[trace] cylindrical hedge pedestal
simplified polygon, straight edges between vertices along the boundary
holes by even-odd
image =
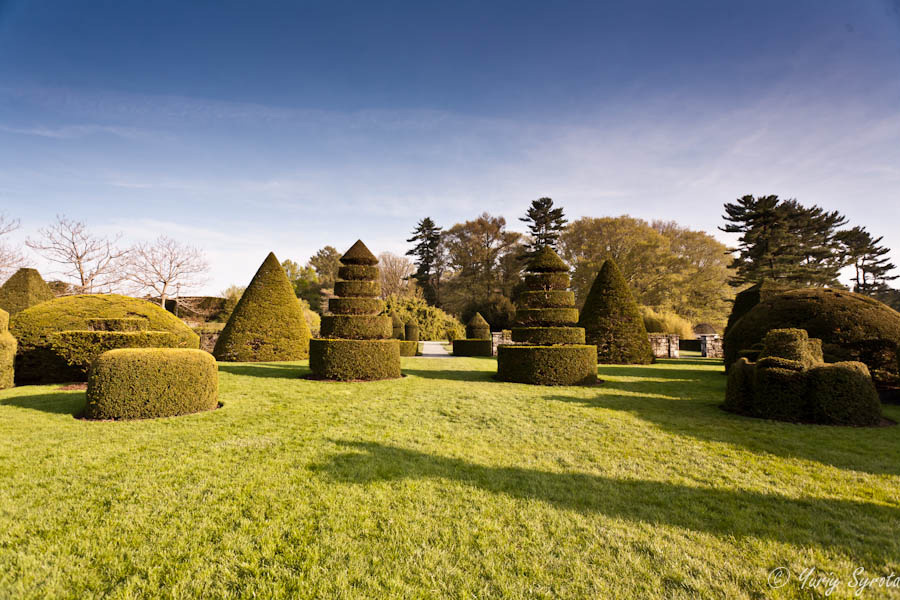
[[[419,341],[398,340],[400,349],[400,356],[405,357],[415,357],[418,353]]]
[[[595,383],[597,370],[596,347],[591,345],[528,346],[523,345],[500,345],[498,349],[498,366],[497,379],[502,381],[542,385],[582,385]]]
[[[315,377],[325,379],[347,381],[391,379],[400,377],[400,341],[395,339],[355,340],[346,339],[311,339],[310,367]]]
[[[492,356],[493,352],[493,343],[491,339],[460,339],[452,341],[453,353],[454,356],[466,356],[470,357],[485,356]]]

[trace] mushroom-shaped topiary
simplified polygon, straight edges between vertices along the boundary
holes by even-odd
[[[585,329],[587,342],[596,345],[599,364],[650,364],[653,360],[653,354],[641,312],[615,262],[610,258],[605,261],[591,287],[582,309],[578,324]]]
[[[493,352],[493,342],[491,336],[490,326],[480,313],[477,311],[466,326],[466,339],[461,339],[453,340],[453,354],[457,356],[492,356]]]
[[[585,344],[585,330],[572,325],[578,320],[578,312],[574,307],[574,294],[567,290],[570,283],[567,266],[550,247],[544,247],[533,256],[526,267],[527,274],[525,279],[528,290],[520,294],[516,319],[518,326],[512,329],[512,339],[517,344],[506,344],[498,346],[498,380],[543,385],[572,385],[596,382],[597,362],[596,346]]]
[[[394,330],[391,317],[381,314],[385,304],[379,297],[377,260],[362,241],[358,241],[342,256],[338,276],[342,279],[335,284],[336,298],[329,299],[329,310],[332,314],[322,317],[321,338],[310,340],[310,367],[314,376],[322,379],[341,380],[369,380],[388,379],[400,377],[400,341],[391,337]]]
[[[247,362],[300,360],[309,357],[309,328],[303,313],[302,307],[284,270],[275,255],[270,252],[256,273],[241,297],[217,341],[213,353],[218,360]]]
[[[6,281],[0,288],[0,308],[13,315],[39,303],[54,299],[54,295],[50,288],[40,275],[38,271],[32,268],[21,268]]]
[[[14,361],[17,347],[17,343],[14,337],[8,332],[9,314],[4,310],[0,308],[0,389],[5,389],[14,385]]]

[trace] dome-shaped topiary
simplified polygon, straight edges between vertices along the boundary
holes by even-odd
[[[591,287],[582,309],[578,324],[585,329],[587,343],[597,345],[598,362],[605,364],[650,364],[653,360],[653,354],[641,312],[625,280],[613,259],[606,259]]]
[[[543,246],[531,257],[526,266],[525,270],[531,273],[568,273],[569,270],[566,264],[550,246]]]
[[[724,338],[724,355],[726,367],[735,362],[742,352],[760,343],[768,331],[775,329],[797,328],[806,330],[811,338],[821,338],[825,362],[858,361],[866,364],[877,384],[883,378],[891,379],[897,376],[898,366],[895,360],[895,353],[900,341],[900,313],[875,299],[848,291],[818,288],[794,290],[776,294],[763,299],[730,327]]]
[[[5,389],[14,385],[14,362],[17,346],[16,339],[8,332],[9,314],[0,308],[0,389]]]
[[[199,348],[199,337],[185,323],[155,303],[140,299],[113,294],[93,294],[61,297],[36,305],[13,316],[10,321],[10,331],[18,340],[15,373],[17,383],[47,383],[85,380],[84,369],[70,364],[54,350],[54,344],[62,332],[91,330],[93,321],[97,319],[125,319],[142,318],[147,321],[147,330],[154,332],[169,332],[175,336],[175,343],[178,347]]]
[[[213,354],[218,360],[248,362],[300,360],[308,357],[310,333],[301,305],[285,272],[275,255],[270,252],[259,268],[238,302],[216,343]]]
[[[6,281],[0,288],[0,308],[13,315],[40,303],[54,299],[55,295],[36,269],[30,268],[21,268]]]

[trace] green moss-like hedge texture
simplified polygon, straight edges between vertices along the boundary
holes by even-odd
[[[573,326],[578,322],[579,316],[577,309],[573,308],[523,308],[516,311],[516,324],[524,327],[545,326]]]
[[[897,377],[899,367],[894,359],[894,352],[900,342],[900,313],[874,299],[847,291],[828,289],[802,289],[780,293],[763,299],[730,327],[724,339],[724,355],[726,367],[730,365],[739,357],[742,350],[750,349],[760,342],[769,330],[793,328],[806,330],[811,338],[821,338],[825,362],[858,361],[866,364],[874,377],[883,372],[890,377]]]
[[[310,347],[310,367],[315,378],[336,380],[375,380],[401,377],[400,365],[401,343],[407,352],[413,344],[412,355],[416,353],[418,336],[410,337],[408,326],[405,337],[410,342],[401,342],[398,338],[397,323],[391,316],[379,314],[384,310],[384,301],[373,296],[381,291],[376,281],[378,276],[377,259],[359,239],[340,259],[343,266],[339,270],[352,279],[338,281],[334,288],[339,297],[329,300],[329,309],[333,314],[322,317],[322,338],[312,340]]]
[[[138,317],[130,318],[96,318],[88,319],[88,329],[95,331],[116,331],[120,332],[145,331],[149,329],[149,323],[147,319]]]
[[[490,339],[461,339],[452,341],[452,352],[454,356],[493,356],[493,341]]]
[[[179,348],[199,348],[199,337],[179,319],[158,305],[144,300],[112,294],[97,294],[60,297],[34,306],[13,316],[10,322],[10,331],[18,340],[18,351],[16,357],[16,382],[20,384],[84,381],[84,373],[79,369],[71,366],[51,348],[51,337],[63,331],[89,330],[90,319],[144,318],[147,322],[149,330],[166,331],[175,335]]]
[[[247,287],[217,340],[213,353],[218,360],[247,362],[300,360],[308,357],[310,333],[301,305],[285,272],[275,255],[270,252]]]
[[[522,308],[563,308],[575,306],[575,295],[573,291],[559,290],[528,290],[520,293],[518,297],[518,305]]]
[[[516,327],[511,332],[511,338],[513,342],[537,345],[578,344],[585,344],[585,332],[583,328],[571,327]]]
[[[568,267],[565,263],[550,246],[543,246],[536,252],[530,258],[527,265],[527,271],[531,273],[568,273]]]
[[[501,345],[498,349],[498,369],[497,378],[502,381],[542,385],[582,385],[596,382],[597,363],[595,346],[590,345],[527,346],[525,345]]]
[[[218,375],[216,362],[213,356],[201,350],[185,349],[119,349],[103,353],[95,362],[88,381],[85,417],[89,419],[138,419],[174,416],[215,409],[218,402]]]
[[[405,331],[404,333],[406,341],[412,341],[419,342],[419,327],[418,322],[414,319],[410,319],[405,325]]]
[[[652,351],[642,315],[619,269],[612,259],[606,259],[591,287],[582,309],[578,324],[586,330],[586,342],[596,345],[598,350],[598,362],[605,364],[650,364],[653,360]]]
[[[526,289],[531,291],[550,290],[566,290],[570,284],[570,277],[568,273],[560,272],[550,272],[548,273],[527,273],[524,278]]]
[[[17,340],[8,332],[9,314],[4,310],[0,308],[0,389],[5,389],[14,386],[14,362],[17,346]]]
[[[160,331],[104,331],[83,330],[79,331],[66,331],[51,335],[50,346],[53,352],[64,360],[69,366],[79,370],[84,378],[86,377],[94,360],[106,351],[123,348],[178,348],[178,340],[173,333]]]
[[[725,334],[744,314],[748,312],[762,300],[766,299],[778,294],[794,289],[790,286],[769,280],[755,284],[737,294],[733,302],[732,310],[729,315],[725,330]]]
[[[420,341],[439,341],[465,338],[465,327],[457,319],[440,309],[430,305],[422,298],[396,295],[392,294],[385,299],[385,313],[400,318],[401,328],[405,322],[411,319],[415,319],[419,325],[419,335]]]
[[[466,335],[467,339],[491,339],[491,332],[489,324],[479,312],[476,312],[466,326]]]
[[[810,344],[805,331],[792,329],[770,331],[763,342],[765,355],[755,364],[742,357],[732,365],[728,372],[724,409],[743,415],[784,421],[844,425],[870,426],[879,424],[881,417],[881,403],[867,367],[862,362],[843,362],[825,365],[815,354],[817,344]]]
[[[394,339],[360,340],[328,339],[312,339],[310,346],[310,367],[314,376],[323,379],[349,381],[365,381],[397,378],[401,376],[400,363],[400,342]]]
[[[391,337],[394,339],[403,340],[405,339],[405,329],[404,324],[402,320],[399,315],[395,313],[391,315],[392,331]]]
[[[400,352],[400,356],[405,357],[415,357],[418,353],[419,342],[415,341],[406,341],[400,340],[399,343]]]
[[[21,268],[8,279],[0,288],[0,309],[7,311],[11,316],[40,303],[54,299],[55,295],[47,284],[42,278],[37,270],[30,268]]]

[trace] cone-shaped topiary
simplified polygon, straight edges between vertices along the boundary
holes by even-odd
[[[360,239],[340,259],[342,266],[337,274],[343,279],[335,283],[335,293],[339,296],[329,300],[329,310],[332,314],[322,317],[321,333],[323,337],[310,341],[310,368],[314,376],[321,379],[344,380],[374,380],[400,377],[400,342],[396,337],[399,333],[396,326],[392,326],[392,317],[380,314],[384,308],[384,302],[378,298],[380,290],[377,284],[378,271],[376,266],[378,261]]]
[[[653,360],[653,354],[641,312],[615,262],[611,259],[606,259],[591,287],[582,309],[578,324],[585,329],[587,343],[597,345],[598,363],[609,364],[650,364]]]
[[[310,333],[301,305],[285,272],[275,255],[270,252],[245,290],[216,343],[213,353],[218,360],[247,362],[300,360],[309,356],[309,345]]]
[[[17,346],[16,339],[8,332],[9,314],[4,310],[0,308],[0,389],[5,389],[14,385],[14,362]]]
[[[493,352],[493,342],[491,336],[490,326],[480,313],[476,312],[466,326],[466,339],[461,339],[453,340],[453,354],[456,356],[492,356]]]
[[[36,269],[30,268],[21,268],[0,287],[0,308],[13,315],[42,302],[54,299],[55,295]]]
[[[528,290],[520,295],[516,321],[519,326],[512,329],[513,340],[522,344],[503,344],[498,347],[498,380],[543,385],[572,385],[596,382],[597,364],[597,350],[595,346],[584,344],[585,336],[584,329],[571,326],[578,318],[573,295],[566,291],[570,283],[567,266],[550,247],[544,247],[533,256],[526,267],[526,285]]]

